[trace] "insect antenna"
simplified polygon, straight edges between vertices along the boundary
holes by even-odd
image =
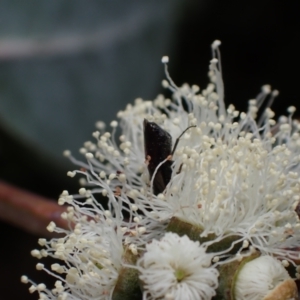
[[[192,126],[187,127],[180,135],[176,140],[174,145],[173,148],[172,153],[171,151],[171,156],[173,156],[175,152],[181,137],[191,128],[194,127],[196,127],[196,125],[192,125]]]

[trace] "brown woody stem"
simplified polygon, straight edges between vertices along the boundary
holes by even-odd
[[[54,234],[46,231],[46,226],[53,220],[60,228],[67,228],[67,222],[61,219],[61,215],[66,209],[50,199],[45,198],[0,181],[0,219],[7,222],[35,235],[52,237]]]

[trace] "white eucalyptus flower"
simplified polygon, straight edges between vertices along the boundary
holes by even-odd
[[[43,270],[57,278],[54,289],[50,290],[43,285],[43,289],[40,288],[41,284],[36,284],[25,277],[21,278],[23,282],[31,282],[30,292],[37,291],[40,295],[40,299],[110,299],[119,275],[122,263],[123,247],[123,233],[120,224],[120,218],[112,216],[110,212],[103,209],[100,204],[88,200],[89,208],[84,206],[65,191],[61,196],[59,200],[59,204],[69,203],[68,211],[61,216],[70,222],[71,226],[70,230],[58,229],[52,221],[47,228],[50,232],[57,232],[65,235],[61,238],[53,238],[50,242],[43,239],[39,239],[39,245],[45,248],[41,250],[34,250],[30,253],[39,259],[43,257],[50,256],[58,260],[58,263],[51,264],[51,270],[48,270],[41,262],[36,265],[38,270]],[[80,189],[81,194],[87,193],[86,189]]]
[[[154,121],[172,135],[174,141],[188,126],[197,126],[188,130],[180,140],[173,159],[172,174],[170,181],[163,194],[155,196],[147,193],[150,203],[140,194],[135,199],[137,206],[152,220],[166,221],[175,216],[191,224],[201,227],[203,238],[212,233],[218,236],[236,235],[247,240],[261,252],[291,259],[298,259],[298,248],[300,241],[300,222],[295,210],[300,198],[300,180],[299,176],[300,166],[300,138],[299,134],[300,124],[292,119],[295,108],[289,107],[287,117],[280,117],[278,123],[274,119],[274,115],[269,106],[278,94],[277,90],[271,91],[270,86],[263,86],[262,91],[255,99],[250,100],[247,113],[237,111],[232,104],[225,109],[222,78],[218,58],[218,47],[220,43],[217,41],[212,45],[214,56],[211,62],[209,75],[211,82],[201,93],[199,87],[185,84],[180,88],[175,85],[166,70],[168,80],[162,84],[173,92],[173,102],[160,95],[151,105],[147,102],[138,101],[134,107],[129,106],[119,116],[125,119],[134,117],[134,124],[141,124],[143,118]],[[148,180],[148,191],[152,191],[153,180]],[[140,129],[135,125],[137,136],[141,136]],[[267,109],[262,109],[263,102],[267,102]],[[163,166],[163,161],[157,169]],[[147,213],[147,207],[152,211]]]
[[[218,272],[215,268],[211,266],[212,255],[206,253],[206,248],[198,242],[191,241],[187,236],[180,237],[176,234],[172,233],[166,233],[164,237],[159,241],[155,240],[146,245],[146,251],[143,256],[138,262],[139,271],[141,272],[140,278],[143,282],[144,294],[144,299],[172,299],[177,300],[184,299],[188,300],[203,299],[209,300],[216,294],[215,291],[218,285]]]
[[[261,256],[245,264],[239,272],[235,282],[234,292],[236,300],[278,300],[276,299],[284,300],[297,299],[297,287],[294,280],[290,278],[288,273],[280,261],[270,256]]]

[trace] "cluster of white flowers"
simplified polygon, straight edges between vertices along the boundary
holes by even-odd
[[[118,299],[122,297],[126,299],[212,299],[218,285],[218,266],[240,259],[257,251],[279,263],[278,259],[294,264],[299,257],[300,235],[299,217],[295,211],[300,199],[300,124],[292,119],[295,108],[290,106],[287,116],[275,121],[270,105],[278,93],[265,85],[257,98],[250,100],[247,113],[237,111],[232,104],[225,108],[223,83],[219,59],[219,40],[212,44],[213,56],[209,71],[210,84],[200,92],[199,86],[176,86],[168,74],[167,66],[168,58],[163,58],[167,78],[162,85],[173,92],[172,100],[160,95],[152,102],[139,99],[118,113],[119,122],[111,122],[111,130],[105,132],[105,125],[100,122],[96,124],[98,131],[93,133],[94,141],[85,142],[80,151],[86,158],[86,163],[76,160],[68,150],[64,154],[82,169],[68,172],[69,177],[80,176],[82,187],[77,195],[70,195],[65,190],[59,198],[59,205],[68,204],[67,212],[61,216],[69,222],[69,230],[56,228],[54,222],[48,226],[48,230],[63,234],[62,238],[38,241],[43,250],[33,250],[32,255],[38,258],[51,256],[63,262],[51,265],[51,272],[41,263],[37,264],[37,269],[45,271],[57,278],[54,289],[50,290],[43,284],[36,284],[23,275],[22,282],[31,282],[30,292],[38,291],[41,299]],[[167,157],[157,166],[156,171],[172,158],[171,178],[163,193],[153,193],[154,176],[150,176],[147,167],[150,158],[145,157],[143,119],[154,122],[176,139],[190,126],[180,139],[173,157]],[[170,220],[197,228],[198,235],[191,239],[192,233],[181,231],[168,233]],[[133,274],[137,274],[141,290],[138,296],[125,298],[126,288],[135,282]],[[232,238],[233,244],[214,251],[213,244],[220,243],[228,237]],[[246,286],[238,289],[236,299],[244,299],[243,290]],[[241,245],[237,252],[231,253],[235,245]],[[262,104],[267,102],[267,108],[262,109]],[[260,300],[263,294],[260,288],[259,292]],[[271,270],[266,276],[272,276]],[[134,271],[128,275],[128,270]]]

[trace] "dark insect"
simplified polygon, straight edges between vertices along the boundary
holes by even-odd
[[[190,128],[196,126],[191,126],[184,130],[181,134],[176,140],[175,144],[172,151],[172,138],[170,134],[155,123],[144,119],[144,140],[145,158],[148,163],[148,169],[151,180],[153,175],[156,171],[155,177],[153,180],[153,193],[156,195],[164,191],[171,178],[173,161],[171,159],[175,151],[179,141],[182,135]],[[161,162],[168,158],[169,157],[171,158],[166,161],[156,170],[157,167]]]

